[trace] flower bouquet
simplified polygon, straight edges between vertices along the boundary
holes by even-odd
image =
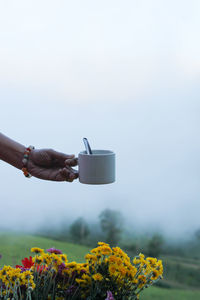
[[[31,252],[35,253],[34,257],[31,256],[22,260],[22,265],[16,265],[16,267],[4,266],[0,271],[0,300],[19,300],[23,299],[28,300],[73,300],[84,299],[91,300],[95,299],[100,300],[118,300],[139,299],[139,296],[143,289],[152,285],[162,277],[163,271],[162,261],[155,258],[149,257],[145,258],[142,253],[131,261],[127,254],[118,247],[111,248],[108,244],[99,242],[97,247],[93,249],[85,256],[86,263],[68,262],[67,256],[57,249],[51,248],[45,251],[39,248],[32,248]]]

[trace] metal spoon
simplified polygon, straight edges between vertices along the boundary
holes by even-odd
[[[83,138],[83,141],[85,145],[86,151],[86,152],[88,155],[92,155],[92,151],[88,141],[87,138]]]

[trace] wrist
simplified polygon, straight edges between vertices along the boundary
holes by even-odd
[[[30,146],[26,148],[23,156],[22,163],[22,170],[25,176],[26,177],[30,178],[31,176],[31,175],[28,170],[27,168],[29,159],[30,158],[30,154],[34,148],[34,146]]]
[[[17,168],[21,170],[23,166],[23,162],[22,162],[25,150],[27,149],[25,148],[27,147],[24,146],[20,147],[14,151],[14,154],[13,165]]]
[[[0,159],[10,164],[19,169],[21,169],[22,165],[23,154],[26,148],[21,144],[20,144],[0,133]]]

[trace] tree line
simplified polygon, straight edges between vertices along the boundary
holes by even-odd
[[[163,237],[159,234],[154,234],[143,242],[137,242],[132,238],[127,237],[125,224],[123,215],[120,211],[106,208],[99,214],[97,222],[93,224],[87,222],[84,217],[79,217],[69,225],[63,224],[62,228],[56,231],[52,228],[48,228],[48,232],[44,230],[40,229],[40,235],[48,237],[59,240],[71,242],[83,245],[90,246],[94,247],[98,241],[103,241],[108,243],[111,247],[116,246],[120,246],[125,250],[131,255],[141,252],[145,253],[146,255],[158,257],[162,253],[163,249],[164,241]]]

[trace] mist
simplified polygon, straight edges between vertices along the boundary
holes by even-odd
[[[52,226],[59,226],[65,221],[70,223],[81,215],[90,222],[98,222],[98,215],[105,207],[121,211],[127,224],[126,228],[145,232],[146,230],[159,231],[170,237],[187,237],[200,227],[199,216],[200,205],[199,200],[200,193],[199,182],[200,169],[199,114],[200,110],[199,93],[199,57],[200,45],[196,36],[200,28],[198,15],[199,5],[197,0],[188,8],[185,1],[169,2],[162,7],[157,0],[149,5],[147,0],[142,4],[136,1],[127,1],[125,5],[117,1],[106,8],[87,1],[87,5],[80,2],[78,6],[61,1],[61,6],[55,8],[52,1],[48,2],[48,14],[46,14],[46,5],[42,4],[39,13],[37,9],[39,2],[31,11],[31,5],[20,1],[11,8],[1,3],[1,33],[2,46],[0,52],[0,116],[1,132],[26,146],[31,144],[38,148],[52,148],[58,151],[77,155],[84,147],[82,138],[87,137],[93,149],[104,149],[113,150],[116,154],[116,180],[114,184],[99,186],[82,185],[77,181],[71,184],[66,182],[59,183],[44,181],[34,178],[28,179],[24,178],[22,172],[0,161],[0,190],[1,212],[0,227],[16,230],[35,231],[45,224]],[[5,17],[9,12],[13,17],[11,24]],[[75,20],[69,15],[76,10],[78,15]],[[16,17],[15,9],[21,18]]]
[[[195,96],[189,104],[182,94],[181,101],[175,97],[165,102],[165,100],[159,101],[160,96],[120,103],[107,102],[90,103],[86,105],[61,102],[56,103],[36,102],[31,104],[24,101],[14,102],[1,116],[4,133],[25,145],[32,144],[37,148],[49,147],[67,153],[73,153],[77,156],[84,147],[82,139],[86,135],[94,149],[110,149],[116,152],[117,176],[116,183],[110,185],[98,186],[82,185],[77,181],[72,184],[66,183],[45,182],[35,178],[26,181],[19,171],[1,161],[1,207],[2,215],[0,223],[11,228],[34,229],[46,222],[55,226],[64,220],[72,220],[82,215],[88,221],[96,221],[100,212],[105,208],[110,208],[121,211],[128,223],[133,224],[133,228],[150,226],[160,228],[170,235],[183,235],[198,228],[199,224],[198,212],[199,204],[199,189],[198,184],[199,166],[198,155],[199,151],[198,126],[199,121],[197,117],[199,108],[199,104]],[[8,114],[17,121],[17,126],[6,127]],[[23,126],[24,116],[28,108],[30,112],[28,121],[31,126]],[[16,117],[14,116],[20,106],[20,113]]]

